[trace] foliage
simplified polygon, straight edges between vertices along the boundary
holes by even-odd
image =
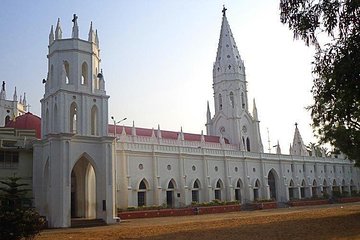
[[[313,121],[313,128],[322,143],[329,143],[334,146],[337,150],[346,154],[350,159],[354,160],[360,165],[360,48],[360,0],[280,0],[280,8],[281,12],[280,17],[282,23],[288,25],[289,29],[293,31],[295,39],[301,39],[308,45],[314,45],[316,50],[315,57],[313,64],[314,84],[312,90],[313,97],[315,103],[309,107]]]
[[[31,199],[25,196],[29,190],[20,188],[28,185],[26,184],[21,184],[17,182],[21,179],[17,177],[9,177],[7,181],[0,181],[6,187],[0,187],[0,191],[3,193],[0,196],[1,203],[0,210],[0,239],[16,240],[25,238],[26,239],[33,239],[40,231],[44,225],[44,220],[40,216],[31,206]]]

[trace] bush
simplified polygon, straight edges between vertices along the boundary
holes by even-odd
[[[44,219],[39,215],[35,209],[31,208],[31,199],[25,196],[29,190],[19,188],[28,185],[26,184],[20,184],[17,182],[21,179],[17,177],[11,177],[6,181],[0,181],[0,182],[7,187],[0,187],[2,193],[0,196],[1,205],[0,206],[0,239],[14,240],[27,239],[32,239],[40,233],[45,224]]]

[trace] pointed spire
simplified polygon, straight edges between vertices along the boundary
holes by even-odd
[[[277,143],[276,147],[277,146],[276,150],[276,154],[281,154],[281,150],[279,142],[279,141],[278,139]]]
[[[205,136],[204,138],[203,130],[201,130],[201,137],[200,141],[203,142],[205,142]]]
[[[16,86],[14,92],[13,97],[13,101],[17,101],[17,91]]]
[[[126,136],[126,133],[125,126],[124,124],[122,130],[121,134],[122,136]]]
[[[155,133],[154,127],[153,129],[152,127],[151,138],[156,138]]]
[[[90,42],[94,42],[95,44],[95,34],[93,30],[93,25],[91,20],[91,22],[90,27],[88,35],[88,41]]]
[[[49,35],[49,45],[51,45],[54,41],[54,36],[53,25],[51,25],[51,29]]]
[[[298,128],[298,124],[296,122],[295,125],[295,130],[292,147],[292,152],[290,152],[290,154],[298,156],[309,156],[309,154],[304,143],[303,142],[301,135]]]
[[[292,145],[290,143],[289,151],[290,155],[292,155],[293,149],[292,150]]]
[[[179,133],[178,134],[178,140],[180,141],[184,141],[184,136],[182,127],[181,125],[181,129]]]
[[[72,33],[72,38],[77,38],[75,39],[79,38],[79,29],[77,21],[77,17],[78,18],[76,14],[73,14],[73,18],[72,20],[73,24]]]
[[[27,105],[26,94],[24,91],[23,100],[23,105],[26,106]]]
[[[255,98],[253,100],[253,117],[255,121],[259,121],[258,117],[258,113],[256,105]]]
[[[160,140],[162,138],[161,129],[160,131],[160,126],[158,123],[157,136]]]
[[[2,87],[0,93],[0,99],[1,99],[5,100],[6,98],[5,82],[5,81],[2,82]]]
[[[20,98],[19,103],[22,104],[23,104],[22,97],[22,95],[20,95]]]
[[[134,121],[133,120],[132,132],[132,136],[136,136],[136,130]]]
[[[213,74],[214,82],[219,82],[223,80],[233,80],[235,76],[235,78],[241,79],[240,76],[245,74],[244,69],[244,65],[243,61],[242,61],[231,30],[226,16],[226,12],[227,8],[223,7],[223,13],[222,22],[219,41],[218,46],[216,59],[213,68]]]
[[[99,49],[99,41],[98,32],[96,28],[95,37],[95,43]]]
[[[55,40],[60,39],[62,39],[62,30],[60,24],[60,18],[58,18],[57,24],[55,32]]]
[[[207,101],[207,122],[208,124],[211,123],[211,114],[209,105],[209,101]]]

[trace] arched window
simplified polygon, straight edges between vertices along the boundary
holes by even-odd
[[[75,102],[73,102],[70,107],[70,132],[73,133],[77,133],[77,106]]]
[[[146,180],[144,179],[140,182],[139,186],[138,195],[138,205],[139,207],[147,205],[146,204],[146,193],[147,187]]]
[[[166,199],[167,207],[170,207],[171,208],[175,206],[174,187],[175,189],[174,185],[175,185],[173,178],[168,184],[166,192]]]
[[[340,192],[339,185],[338,187],[335,179],[333,181],[332,191],[335,192]]]
[[[198,179],[197,178],[193,185],[192,192],[192,202],[199,202],[199,195],[200,183]]]
[[[5,118],[5,126],[9,121],[10,123],[10,116],[8,114]]]
[[[242,91],[241,96],[241,101],[242,107],[244,110],[245,107],[245,103],[244,94]]]
[[[51,65],[50,70],[50,78],[47,80],[51,82],[53,81],[54,73],[54,67],[55,66]]]
[[[341,190],[343,195],[347,195],[345,194],[349,192],[346,191],[346,186],[345,181],[343,178],[341,186]]]
[[[241,201],[241,189],[242,183],[241,185],[241,180],[239,179],[236,184],[235,191],[235,200],[237,201]]]
[[[312,186],[312,195],[313,197],[317,197],[318,193],[317,195],[317,184],[316,180],[314,180]]]
[[[323,194],[328,194],[328,189],[326,180],[324,178],[323,185]]]
[[[98,135],[98,111],[96,105],[94,105],[91,110],[91,135]]]
[[[246,139],[246,147],[247,151],[251,152],[250,151],[250,141],[248,136]]]
[[[294,183],[292,179],[290,180],[289,189],[289,198],[290,200],[295,198],[295,194],[296,196],[295,192]]]
[[[68,84],[70,83],[70,66],[68,62],[66,61],[64,61],[64,65],[65,77],[65,83]]]
[[[234,107],[234,96],[233,92],[230,92],[230,102],[233,109]]]
[[[260,182],[258,178],[255,182],[254,188],[253,189],[254,197],[254,201],[260,200],[259,199],[259,194]]]
[[[220,179],[219,179],[216,184],[215,189],[215,198],[216,200],[220,200],[221,202],[221,199],[222,195],[221,197],[222,183]]]
[[[81,82],[82,85],[86,85],[88,82],[88,66],[86,62],[85,61],[82,65],[82,69]]]
[[[54,124],[53,128],[55,132],[57,132],[59,127],[58,124],[58,115],[57,104],[55,104],[54,107]]]
[[[304,180],[302,180],[300,191],[301,195],[301,198],[305,198],[305,193],[306,185]]]
[[[49,125],[50,121],[49,116],[49,111],[50,110],[46,109],[45,122],[45,132],[48,133],[49,133]]]
[[[219,110],[222,110],[223,105],[222,100],[222,96],[223,95],[219,94]]]

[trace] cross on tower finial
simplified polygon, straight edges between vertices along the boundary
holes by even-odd
[[[298,124],[296,121],[295,123],[296,129],[298,125]]]
[[[78,17],[76,14],[73,14],[73,17],[72,22],[75,23]]]
[[[223,5],[223,10],[222,11],[224,17],[226,14],[227,8],[226,10],[225,5]]]

